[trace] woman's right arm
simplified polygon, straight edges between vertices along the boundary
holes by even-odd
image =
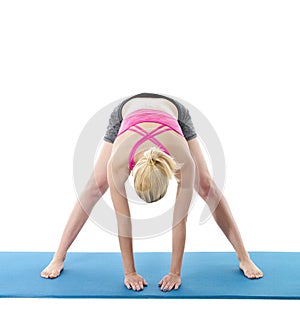
[[[146,281],[141,276],[136,273],[134,262],[132,239],[132,231],[130,211],[126,194],[125,183],[128,178],[129,173],[125,166],[119,166],[117,158],[112,157],[108,164],[107,170],[108,176],[108,182],[110,189],[111,197],[116,214],[118,225],[118,234],[120,249],[121,251],[125,277],[124,282],[128,289],[138,290],[136,291],[142,290],[145,285],[147,285]]]
[[[109,183],[111,197],[116,215],[118,226],[118,234],[121,252],[124,266],[124,270],[125,274],[135,272],[134,262],[133,258],[132,237],[132,231],[131,224],[130,211],[126,195],[125,185],[128,175],[123,169],[119,167],[116,160],[115,162],[113,157],[109,162],[107,170],[108,178],[108,185]]]

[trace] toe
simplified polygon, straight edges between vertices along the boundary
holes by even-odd
[[[59,272],[57,271],[52,271],[49,276],[51,278],[55,278],[59,276]]]
[[[251,279],[254,278],[254,274],[248,271],[245,271],[244,274],[247,278]]]
[[[43,270],[40,275],[42,276],[40,277],[47,278],[49,277],[49,272],[47,270]]]
[[[256,278],[262,278],[263,276],[263,274],[260,270],[260,272],[256,274]]]

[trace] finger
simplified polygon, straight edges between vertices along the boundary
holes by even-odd
[[[177,284],[178,286],[178,282],[179,283],[181,282],[173,281],[172,280],[171,286],[170,284],[169,291],[170,291],[174,289],[177,290],[178,288]]]
[[[136,286],[134,282],[131,282],[130,285],[132,289],[132,290],[136,291]]]
[[[176,283],[171,282],[170,281],[166,287],[166,291],[171,291],[173,288],[175,284]]]
[[[166,291],[168,286],[168,282],[163,281],[162,286],[161,284],[161,289],[162,291]]]
[[[144,278],[143,280],[143,285],[145,286],[149,285],[148,284]]]
[[[163,279],[159,282],[160,289],[163,290],[165,283]]]
[[[143,281],[141,281],[143,280],[139,281],[139,285],[141,290],[143,290]]]
[[[164,281],[165,278],[162,278],[158,285],[160,286],[163,285]]]
[[[128,289],[130,290],[131,288],[131,286],[129,282],[128,281],[124,281],[124,284],[127,288]]]
[[[139,284],[137,281],[135,284],[136,291],[141,291],[139,290],[141,289]]]
[[[180,288],[181,283],[179,282],[178,281],[175,285],[174,289],[177,290],[178,290],[179,286]]]

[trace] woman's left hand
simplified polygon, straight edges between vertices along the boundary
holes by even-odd
[[[169,275],[164,276],[162,280],[159,283],[160,289],[163,291],[170,291],[173,289],[177,290],[180,287],[181,283],[180,275],[179,275],[172,273],[167,274]]]

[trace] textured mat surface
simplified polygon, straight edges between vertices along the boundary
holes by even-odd
[[[69,253],[65,264],[65,268],[60,277],[51,280],[40,278],[40,272],[49,262],[54,253],[42,252],[0,252],[0,297],[73,298],[200,298],[208,298],[285,299],[300,299],[300,252],[250,252],[251,257],[264,272],[264,278],[257,280],[250,280],[244,277],[239,269],[235,253],[229,252],[185,252],[182,271],[182,285],[177,291],[165,292],[160,291],[158,284],[162,277],[168,273],[171,257],[171,253],[135,253],[135,260],[137,271],[148,281],[148,286],[143,291],[135,292],[126,288],[123,284],[123,272],[120,253]]]

